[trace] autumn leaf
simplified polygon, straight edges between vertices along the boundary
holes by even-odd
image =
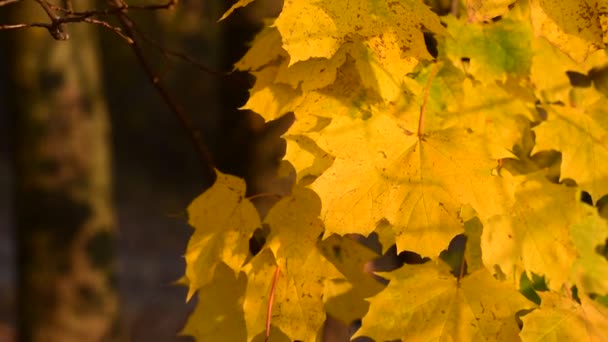
[[[577,62],[583,62],[589,54],[605,46],[608,33],[606,22],[608,14],[608,6],[604,0],[571,0],[567,1],[555,0],[531,0],[530,4],[531,20],[535,31],[535,35],[544,37]]]
[[[340,237],[336,235],[332,235],[320,244],[320,248],[324,256],[345,276],[348,281],[349,287],[347,292],[334,296],[327,301],[326,307],[329,314],[347,324],[361,318],[366,314],[370,304],[364,299],[374,296],[385,287],[369,273],[366,271],[371,261],[379,257],[379,255],[350,236]]]
[[[608,193],[608,99],[600,95],[595,103],[579,107],[552,105],[545,106],[548,113],[548,119],[535,128],[536,142],[533,153],[544,150],[556,149],[562,152],[561,179],[569,178],[575,181],[584,190],[590,193],[593,199],[597,200]]]
[[[507,18],[491,24],[467,23],[463,19],[459,19],[449,16],[442,19],[447,25],[450,36],[445,43],[445,52],[455,65],[462,65],[464,57],[466,65],[465,71],[483,83],[492,83],[498,80],[504,80],[508,77],[525,77],[529,72],[532,59],[531,46],[532,32],[529,24]]]
[[[521,334],[522,341],[554,341],[558,340],[571,341],[606,341],[608,338],[608,309],[584,297],[580,298],[581,304],[577,303],[573,299],[566,296],[555,293],[540,292],[539,294],[542,300],[540,308],[535,310],[531,313],[526,315],[522,318],[524,324]]]
[[[369,0],[343,1],[289,0],[284,2],[283,8],[275,23],[283,38],[283,46],[288,52],[291,58],[290,64],[316,57],[331,58],[343,44],[356,37],[366,41],[373,37],[392,31],[398,39],[398,46],[404,56],[409,56],[417,58],[430,58],[425,46],[423,37],[419,27],[423,26],[427,29],[439,33],[444,31],[439,22],[439,18],[427,7],[422,2],[414,0],[404,0],[388,2],[380,2]]]
[[[361,329],[357,331],[356,336],[367,336],[379,341],[400,339],[407,341],[429,340],[446,341],[517,341],[519,331],[515,316],[518,311],[530,308],[534,306],[513,288],[495,279],[483,268],[459,280],[452,275],[445,264],[429,262],[421,265],[406,265],[399,269],[390,273],[382,273],[382,277],[387,277],[390,281],[386,289],[370,299],[370,310],[363,320]]]
[[[602,218],[598,214],[595,208],[591,207],[584,207],[587,216],[582,219],[570,227],[571,236],[579,255],[572,268],[572,279],[582,292],[588,294],[608,294],[608,280],[606,276],[608,273],[608,259],[598,251],[598,247],[605,245],[608,238],[608,223]]]
[[[265,329],[268,301],[275,273],[278,267],[280,272],[275,291],[271,322],[273,326],[279,329],[293,340],[314,341],[325,319],[325,301],[329,299],[326,295],[332,281],[345,280],[340,272],[328,261],[323,256],[317,246],[318,240],[323,231],[323,225],[319,218],[320,202],[317,196],[309,189],[296,187],[291,195],[282,199],[268,213],[264,221],[270,228],[266,246],[245,268],[248,276],[248,281],[244,305],[249,340]]]
[[[516,1],[514,0],[467,0],[466,5],[468,16],[469,21],[474,22],[487,21],[493,18],[504,15],[508,11],[510,6]]]
[[[217,178],[214,185],[194,200],[188,208],[189,223],[195,230],[188,243],[185,255],[186,263],[186,270],[185,274],[189,282],[188,300],[202,286],[210,282],[213,278],[214,270],[218,264],[225,263],[236,272],[240,269],[249,254],[249,240],[255,229],[261,227],[259,216],[254,206],[245,196],[245,181],[234,176],[227,175],[217,171]]]
[[[224,263],[218,263],[213,278],[209,283],[200,288],[197,305],[180,334],[194,337],[197,341],[212,341],[227,340],[238,342],[246,340],[245,320],[242,303],[244,298],[247,279],[243,272],[236,273]]]
[[[436,256],[453,236],[462,232],[463,223],[459,216],[461,205],[470,204],[485,218],[502,211],[510,200],[508,179],[491,175],[498,163],[487,152],[480,148],[479,136],[469,129],[455,128],[430,132],[419,138],[406,131],[390,116],[378,114],[366,119],[334,118],[331,125],[320,132],[308,135],[316,140],[321,148],[337,158],[333,165],[312,184],[312,188],[319,194],[323,202],[322,217],[326,225],[326,234],[336,233],[341,234],[353,232],[366,235],[373,231],[377,222],[385,217],[393,226],[398,250],[412,250],[427,256]]]
[[[515,201],[511,210],[503,215],[496,216],[485,222],[482,238],[483,261],[486,266],[491,269],[496,265],[500,266],[501,271],[514,283],[523,270],[548,277],[550,289],[559,289],[568,279],[570,269],[577,256],[576,251],[570,237],[569,227],[581,218],[581,212],[578,208],[576,189],[557,184],[549,183],[542,171],[517,178],[519,182],[515,192]]]

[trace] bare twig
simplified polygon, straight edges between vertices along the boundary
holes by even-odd
[[[0,30],[15,30],[28,28],[32,28],[39,27],[44,28],[48,30],[50,28],[50,24],[44,23],[22,23],[20,24],[10,24],[0,25]]]
[[[141,38],[148,43],[158,49],[161,53],[167,57],[174,57],[179,59],[194,66],[200,70],[206,73],[216,76],[225,76],[230,73],[214,70],[207,66],[195,60],[186,54],[182,52],[177,51],[167,48],[157,41],[153,39],[140,30],[137,25],[134,25],[134,29]]]
[[[191,116],[180,107],[168,91],[162,84],[160,78],[150,64],[135,37],[134,24],[130,17],[125,12],[120,12],[116,14],[120,22],[125,35],[132,40],[130,46],[148,78],[169,108],[178,118],[182,126],[188,133],[198,153],[204,164],[204,175],[208,181],[215,179],[215,175],[214,164],[210,153],[208,150],[203,138],[202,132],[195,126]],[[122,6],[120,0],[107,0],[111,6]]]
[[[165,3],[153,5],[128,5],[122,0],[107,0],[109,8],[101,10],[74,11],[71,0],[62,0],[62,6],[55,5],[45,0],[35,0],[45,12],[50,19],[50,23],[43,23],[37,22],[0,25],[0,30],[14,30],[37,27],[45,28],[56,40],[67,40],[69,36],[65,27],[67,23],[87,23],[101,26],[117,34],[129,44],[150,81],[173,113],[177,116],[182,126],[186,129],[204,164],[204,172],[207,180],[215,179],[214,163],[205,143],[201,132],[195,125],[190,115],[181,108],[162,84],[159,75],[155,72],[146,58],[141,47],[136,40],[136,26],[127,14],[127,10],[156,10],[171,9],[177,4],[178,0],[169,0]],[[215,75],[226,75],[213,70],[197,62],[185,54],[167,49],[141,33],[142,38],[154,45],[166,55],[175,56],[196,66],[207,73]],[[116,16],[123,28],[116,27],[98,18],[110,15]],[[20,0],[0,0],[1,7]]]
[[[13,3],[19,2],[21,0],[0,0],[0,7],[7,5],[9,5]]]
[[[133,40],[129,37],[123,33],[121,28],[113,26],[107,22],[100,20],[92,18],[85,18],[83,21],[87,23],[94,24],[101,26],[113,32],[123,39],[129,44],[133,44]]]
[[[114,15],[118,13],[123,12],[130,10],[164,10],[171,9],[177,5],[178,0],[170,0],[164,4],[146,5],[128,5],[124,2],[110,8],[106,9],[98,10],[78,11],[74,11],[70,9],[64,8],[58,8],[56,9],[63,12],[66,14],[70,15],[87,17],[94,16],[103,16]]]

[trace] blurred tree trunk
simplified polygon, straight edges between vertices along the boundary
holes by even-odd
[[[89,24],[80,23],[66,27],[70,37],[68,41],[56,41],[43,29],[28,29],[10,34],[10,65],[14,123],[16,182],[15,186],[16,234],[18,242],[18,327],[19,341],[65,342],[115,341],[118,335],[118,307],[114,245],[115,237],[115,224],[111,202],[111,183],[109,149],[109,122],[98,69],[98,55],[96,29]],[[10,11],[11,22],[49,22],[48,18],[35,1],[24,1],[3,8]],[[78,9],[92,8],[93,3],[89,0],[74,1]]]

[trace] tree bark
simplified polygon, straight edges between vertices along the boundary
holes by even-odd
[[[96,32],[90,24],[79,23],[66,27],[70,37],[68,41],[56,41],[43,29],[29,29],[11,33],[11,84],[14,120],[15,194],[15,221],[18,250],[18,332],[20,341],[50,342],[113,341],[118,339],[118,305],[114,246],[116,231],[111,199],[111,183],[108,115],[102,91],[98,59],[99,55]],[[36,1],[24,1],[10,6],[12,22],[50,21]],[[74,3],[82,9],[93,4],[91,0],[80,0]]]

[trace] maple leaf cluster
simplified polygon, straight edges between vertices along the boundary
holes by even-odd
[[[188,212],[194,231],[186,252],[187,269],[183,281],[189,288],[189,297],[198,292],[198,305],[182,332],[201,341],[322,340],[322,326],[328,314],[348,324],[362,320],[356,335],[381,340],[608,341],[608,105],[608,56],[608,5],[602,0],[462,1],[458,15],[439,16],[419,0],[378,1],[370,0],[285,0],[281,13],[259,33],[235,68],[251,72],[257,79],[243,108],[257,112],[270,122],[292,111],[297,119],[284,137],[288,145],[283,170],[296,176],[295,186],[262,219],[245,193],[245,181],[218,172],[217,182],[190,205]],[[364,269],[394,244],[398,252],[414,252],[429,261],[374,275]],[[382,251],[371,251],[350,236],[377,236]],[[255,234],[265,235],[261,250],[253,256],[248,243]],[[466,243],[455,249],[449,244],[456,236],[465,236]],[[240,0],[223,17],[251,1]],[[445,255],[458,254],[457,263]]]

